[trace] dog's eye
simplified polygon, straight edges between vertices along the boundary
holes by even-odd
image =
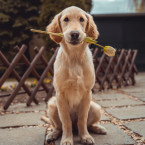
[[[69,20],[69,18],[67,17],[63,20],[66,22],[70,21]]]
[[[80,22],[83,22],[84,20],[81,16],[80,18]]]

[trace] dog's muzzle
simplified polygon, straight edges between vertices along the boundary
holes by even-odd
[[[70,33],[71,39],[70,43],[74,45],[78,44],[79,43],[79,39],[80,33],[77,31],[71,31]]]

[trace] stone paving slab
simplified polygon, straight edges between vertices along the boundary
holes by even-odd
[[[137,88],[137,86],[133,86],[120,89],[120,90],[124,91],[128,93],[135,93],[133,92],[138,93],[145,93],[145,88],[142,84],[142,86],[138,86]]]
[[[28,107],[27,108],[26,103],[20,103],[12,105],[11,104],[7,111],[15,112],[19,112],[34,111],[41,111],[46,109],[46,105],[43,101],[43,103],[39,103],[39,105],[37,105],[33,103],[32,104],[32,105]],[[4,111],[2,107],[0,110],[0,111]]]
[[[101,120],[105,121],[106,119],[107,121],[110,120],[109,118],[102,113]]]
[[[107,129],[108,133],[107,135],[91,134],[94,138],[95,142],[95,145],[112,145],[127,144],[134,144],[135,142],[121,130],[116,126],[112,124],[108,123],[109,124],[103,124],[103,126]],[[79,139],[78,135],[75,134],[74,139],[74,145],[83,145],[80,142],[80,137]],[[58,139],[55,143],[55,145],[60,145],[60,139],[62,138]]]
[[[134,100],[127,98],[124,99],[114,100],[97,101],[98,104],[103,106],[104,107],[111,107],[112,105],[112,107],[116,106],[120,106],[133,105],[145,104],[144,102],[138,100]]]
[[[145,101],[145,96],[144,98],[140,98],[140,100]]]
[[[126,126],[135,132],[139,134],[144,137],[145,137],[145,121],[142,121],[138,122],[130,122],[124,125]]]
[[[30,128],[21,128],[5,129],[0,129],[0,145],[44,145],[45,135],[46,128],[44,127],[30,127],[32,128],[28,127]]]
[[[143,106],[137,106],[129,107],[121,108],[105,109],[107,112],[117,118],[122,119],[128,119],[141,118],[145,117],[145,105],[141,105]]]
[[[144,93],[142,92],[130,92],[129,95],[139,98],[145,97],[145,91]]]
[[[104,99],[108,100],[121,99],[127,98],[127,95],[122,94],[114,92],[110,93],[105,94],[107,93],[105,93],[101,94],[103,93],[99,94],[101,93],[93,94],[93,98],[95,98],[95,100],[106,100]]]
[[[0,127],[4,127],[15,126],[30,125],[37,125],[44,124],[43,120],[42,122],[41,119],[40,120],[42,114],[43,115],[46,113],[42,112],[35,113],[33,112],[29,112],[31,113],[27,113],[13,114],[9,114],[1,115],[0,118]]]
[[[137,83],[140,82],[145,82],[145,72],[139,72],[139,74],[135,77],[137,78],[135,78]]]

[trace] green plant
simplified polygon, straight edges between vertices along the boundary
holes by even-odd
[[[28,43],[31,37],[31,33],[30,33],[29,29],[33,27],[38,28],[37,20],[38,20],[40,9],[40,4],[41,4],[40,0],[13,0],[0,0],[0,50],[7,51],[9,51],[10,48],[13,48],[13,46],[17,44],[20,45],[23,43],[29,44]],[[13,51],[12,49],[10,50]]]

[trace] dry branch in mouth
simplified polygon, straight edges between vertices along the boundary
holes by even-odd
[[[90,37],[86,37],[84,40],[85,42],[93,44],[98,46],[99,47],[103,48],[103,51],[106,55],[111,56],[115,56],[116,51],[117,50],[112,47],[110,46],[105,46],[105,47],[99,44],[97,44],[97,41]],[[62,37],[65,36],[61,33],[56,33],[44,31],[34,29],[30,29],[30,31],[39,33],[44,34],[54,35],[57,36]]]

